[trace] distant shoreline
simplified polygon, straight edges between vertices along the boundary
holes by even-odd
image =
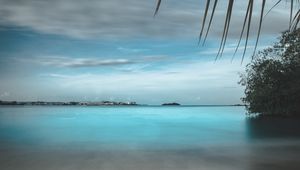
[[[67,102],[59,102],[37,101],[1,101],[0,99],[0,105],[20,106],[132,106],[139,105],[135,102],[130,101],[128,102],[121,102],[109,101],[91,102],[77,102],[73,101]]]
[[[231,104],[227,105],[221,104],[206,104],[192,105],[186,104],[181,105],[181,104],[166,103],[159,105],[161,104],[138,104],[135,102],[130,101],[128,102],[105,101],[95,102],[73,102],[75,101],[67,102],[57,102],[37,101],[1,101],[0,99],[0,106],[137,106],[162,107],[211,107],[216,107],[235,106],[245,106],[247,105],[239,104]]]

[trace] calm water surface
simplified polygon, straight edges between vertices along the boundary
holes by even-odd
[[[149,148],[158,149],[163,147],[179,149],[189,147],[193,148],[202,145],[234,143],[242,143],[247,142],[244,109],[243,107],[13,107],[4,107],[0,109],[0,136],[1,142],[19,145],[26,145],[34,147],[71,147],[98,148],[103,149],[121,147],[121,149],[139,148],[137,149]]]
[[[245,117],[245,107],[239,107],[77,107],[33,106],[17,107],[1,106],[0,111],[0,168],[9,169],[57,169],[101,169],[105,170],[120,169],[128,170],[143,169],[147,170],[154,169],[205,169],[209,170],[218,169],[280,169],[284,168],[299,169],[300,165],[298,161],[300,154],[299,130],[294,130],[299,128],[296,120],[285,124],[271,123],[274,128],[268,128],[267,123],[254,123]],[[280,133],[281,126],[288,126],[290,130]]]

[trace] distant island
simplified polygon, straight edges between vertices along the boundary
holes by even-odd
[[[33,105],[50,106],[88,106],[134,106],[139,105],[135,102],[121,102],[109,101],[91,102],[73,102],[75,101],[67,102],[55,102],[37,101],[0,101],[0,105]]]
[[[124,102],[108,101],[104,101],[84,102],[77,102],[73,101],[67,102],[61,102],[55,101],[57,102],[41,101],[6,101],[0,100],[0,106],[3,105],[3,106],[7,105],[16,106],[60,106],[200,106],[211,107],[215,107],[220,106],[218,107],[227,106],[247,106],[243,104],[219,105],[221,104],[209,105],[186,105],[182,105],[178,103],[174,102],[168,103],[164,103],[159,105],[139,104],[133,101]]]
[[[172,102],[174,103],[163,103],[162,106],[180,106],[180,104],[178,103]]]

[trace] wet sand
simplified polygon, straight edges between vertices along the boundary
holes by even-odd
[[[300,164],[299,160],[300,154],[300,144],[296,143],[279,143],[275,144],[250,144],[245,147],[237,146],[212,147],[180,150],[109,150],[103,151],[99,150],[93,151],[79,150],[33,150],[6,148],[0,149],[0,167],[4,170],[92,170],[281,170],[285,169],[292,170],[300,170]]]

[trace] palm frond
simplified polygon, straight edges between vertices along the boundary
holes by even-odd
[[[216,7],[218,3],[218,0],[215,0],[214,3],[211,15],[208,26],[205,36],[204,41],[203,39],[203,44],[201,45],[204,45],[206,41],[209,31],[211,27],[212,22],[214,17]]]
[[[248,2],[248,6],[246,12],[246,13],[243,24],[242,30],[240,35],[239,40],[237,45],[233,56],[232,59],[233,60],[238,50],[243,36],[245,29],[247,21],[247,17],[248,18],[251,5],[251,1]]]
[[[266,17],[276,6],[280,4],[281,1],[282,3],[282,0],[278,0],[266,13],[264,17]]]
[[[220,56],[222,56],[226,43],[228,35],[229,29],[231,18],[232,10],[234,2],[234,0],[229,0],[227,11],[225,22],[225,24],[224,28],[221,42],[216,59]]]
[[[210,0],[207,0],[206,4],[205,13],[204,11],[204,16],[201,29],[199,37],[198,45],[200,43],[204,29],[206,21],[207,16],[209,9],[210,4]]]
[[[247,31],[245,43],[244,49],[241,62],[242,63],[244,59],[247,49],[250,32],[251,24],[253,10],[253,6],[254,0],[249,0],[249,6],[250,4],[249,12],[248,23],[247,27]]]
[[[293,20],[292,25],[291,31],[293,31],[297,29],[300,19],[300,9],[299,9],[296,14]]]
[[[290,19],[289,26],[289,30],[291,30],[292,25],[293,11],[294,4],[294,0],[291,0],[290,14]]]
[[[252,19],[254,4],[254,0],[248,0],[248,4],[245,16],[243,20],[243,24],[239,39],[234,53],[232,59],[233,60],[240,46],[242,39],[246,29],[246,35],[244,39],[245,40],[245,44],[242,56],[242,63],[243,61],[247,50],[250,34],[250,30],[252,23]],[[199,39],[198,44],[203,40],[203,45],[206,41],[208,35],[211,28],[211,25],[214,19],[215,13],[216,8],[219,1],[218,0],[214,0],[213,4],[211,9],[212,0],[206,0],[206,4],[202,24],[201,29],[199,35]],[[230,24],[234,3],[237,1],[233,0],[228,0],[228,4],[226,12],[225,22],[224,25],[220,44],[216,59],[220,58],[222,56],[227,40]],[[300,20],[300,0],[290,0],[290,5],[289,30],[292,31],[298,28]],[[261,0],[261,9],[255,44],[252,57],[256,52],[261,33],[264,18],[283,0],[279,0],[265,13],[266,0]],[[158,13],[161,2],[161,0],[158,0],[154,15],[154,16]],[[206,31],[205,30],[207,22],[206,21],[210,13],[210,17]],[[297,11],[294,15],[294,8],[297,8]],[[204,33],[205,33],[204,40],[203,37]]]
[[[262,0],[261,17],[260,15],[259,27],[258,30],[257,37],[253,53],[252,58],[253,60],[254,55],[255,55],[259,40],[262,26],[264,12],[266,1],[267,0]]]
[[[154,16],[156,16],[159,10],[161,4],[161,0],[158,0],[157,3],[157,5],[155,11]]]

